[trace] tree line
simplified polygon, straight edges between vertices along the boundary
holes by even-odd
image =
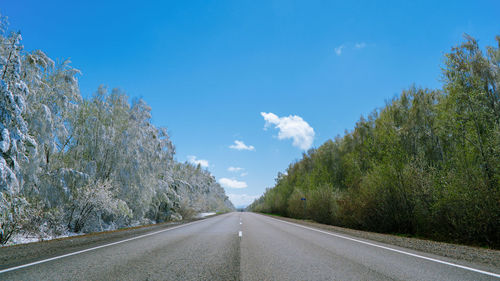
[[[132,100],[119,89],[108,90],[102,85],[91,98],[84,99],[80,94],[77,77],[80,72],[71,66],[69,61],[56,63],[40,50],[29,52],[23,50],[20,33],[9,32],[6,19],[0,16],[0,232],[0,245],[8,242],[13,236],[21,234],[37,235],[41,237],[55,236],[68,232],[86,232],[168,220],[178,220],[191,215],[196,211],[229,210],[234,208],[225,194],[223,189],[209,172],[187,163],[180,163],[174,160],[175,149],[165,128],[154,126],[151,121],[151,109],[142,98]]]
[[[413,86],[386,103],[385,107],[374,111],[366,117],[361,117],[353,130],[304,153],[301,160],[291,164],[285,173],[279,173],[274,187],[267,189],[264,195],[250,205],[250,210],[298,218],[312,219],[322,223],[377,232],[405,234],[432,239],[500,248],[500,36],[496,37],[498,47],[488,47],[483,51],[475,39],[466,34],[464,42],[446,54],[442,74],[443,88],[434,90]]]

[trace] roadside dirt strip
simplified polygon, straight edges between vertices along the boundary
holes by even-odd
[[[428,240],[385,234],[363,231],[345,228],[317,223],[309,220],[301,220],[289,218],[270,215],[265,215],[272,218],[286,221],[302,225],[335,232],[389,244],[401,247],[424,252],[446,257],[462,260],[469,262],[482,264],[486,266],[492,266],[500,268],[500,251],[490,249],[453,244]]]

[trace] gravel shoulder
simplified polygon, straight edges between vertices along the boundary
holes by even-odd
[[[0,269],[4,269],[53,257],[106,244],[137,236],[187,223],[206,218],[200,218],[178,222],[168,222],[121,229],[112,231],[98,232],[44,241],[0,247]]]
[[[323,224],[307,220],[302,220],[277,216],[265,214],[261,214],[266,216],[302,225],[324,230],[345,234],[352,236],[379,242],[436,255],[488,266],[492,266],[496,268],[500,268],[500,250],[495,250],[482,248],[455,244],[434,241],[407,237],[363,231]]]

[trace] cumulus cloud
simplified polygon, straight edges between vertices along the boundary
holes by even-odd
[[[345,44],[344,46],[343,44],[339,46],[334,49],[337,56],[340,56],[342,54],[342,50],[345,48]]]
[[[359,43],[355,43],[354,47],[356,48],[354,49],[361,49],[366,47],[366,43],[365,42],[361,42]]]
[[[223,187],[232,188],[238,188],[238,189],[247,187],[247,183],[245,182],[227,178],[221,178],[220,180],[219,178],[219,182]]]
[[[252,203],[254,200],[259,198],[259,196],[258,195],[238,194],[234,194],[228,193],[227,195],[232,203],[237,207],[245,207]]]
[[[243,168],[239,167],[234,167],[230,166],[227,170],[230,172],[238,172],[243,170]]]
[[[277,129],[279,129],[278,138],[279,140],[288,139],[293,139],[293,145],[302,149],[305,150],[309,149],[312,145],[314,139],[315,133],[313,128],[305,121],[299,116],[295,115],[291,115],[287,117],[279,117],[272,113],[260,112],[266,122],[265,125],[265,129],[272,125]]]
[[[230,145],[229,148],[237,150],[245,150],[254,151],[255,149],[255,147],[251,145],[246,145],[243,141],[237,140],[235,140],[233,145]]]
[[[193,156],[191,155],[187,157],[189,163],[193,164],[194,165],[199,165],[204,168],[210,167],[209,166],[209,162],[207,160],[199,159],[198,160],[196,156]]]

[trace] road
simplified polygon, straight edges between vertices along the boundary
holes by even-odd
[[[0,280],[500,280],[500,269],[477,267],[462,262],[371,241],[302,226],[252,213],[230,213],[103,245],[78,252],[69,252],[64,256],[57,256],[48,261],[43,260],[14,269],[0,269]]]

